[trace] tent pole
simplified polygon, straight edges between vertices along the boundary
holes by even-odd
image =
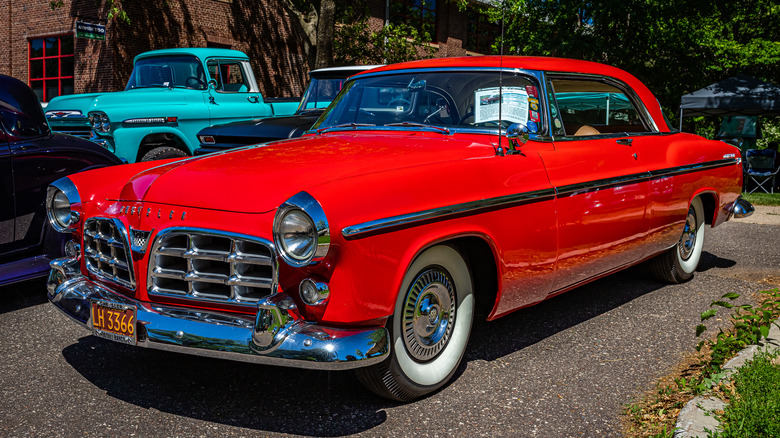
[[[681,107],[680,110],[680,118],[679,127],[679,131],[682,132],[682,128],[683,112],[684,111]]]

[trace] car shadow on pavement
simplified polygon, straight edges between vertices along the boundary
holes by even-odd
[[[628,269],[566,292],[537,304],[517,311],[493,321],[476,321],[465,360],[479,360],[492,361],[516,352],[547,338],[623,305],[637,298],[667,286],[653,278],[646,264],[641,264]]]
[[[697,269],[698,272],[704,272],[714,268],[726,269],[735,266],[737,262],[729,259],[725,259],[713,254],[703,250],[700,262]]]
[[[312,436],[340,436],[367,431],[387,421],[387,409],[398,405],[380,398],[365,390],[350,372],[327,372],[258,365],[131,347],[88,336],[63,349],[62,355],[74,369],[108,395],[135,405],[185,417],[248,429]],[[479,360],[491,361],[516,352],[551,336],[665,286],[652,278],[645,265],[639,265],[490,322],[476,321],[464,359],[450,385],[456,385],[458,377],[465,372],[469,361]],[[702,262],[703,269],[729,263],[709,254]]]
[[[130,347],[87,335],[63,350],[62,355],[73,368],[107,395],[144,408],[209,422],[262,431],[313,436],[342,436],[369,430],[385,422],[388,417],[384,409],[395,404],[375,396],[363,388],[349,371],[327,372],[259,365]]]
[[[46,294],[46,279],[35,279],[4,286],[0,288],[0,314],[11,312],[25,308],[42,304],[47,301]]]

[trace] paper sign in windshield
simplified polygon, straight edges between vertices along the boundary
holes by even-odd
[[[475,91],[475,99],[476,105],[474,117],[475,117],[475,123],[480,123],[502,119],[509,122],[526,124],[528,117],[528,94],[524,88],[516,87],[503,87],[502,93],[497,86],[496,88],[481,89]],[[500,108],[501,113],[499,118],[499,104],[502,99],[503,103]]]

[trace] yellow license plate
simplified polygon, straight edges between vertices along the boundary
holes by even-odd
[[[133,345],[137,345],[137,326],[136,321],[137,311],[136,306],[117,303],[101,300],[92,301],[91,315],[92,317],[93,335],[114,341]]]

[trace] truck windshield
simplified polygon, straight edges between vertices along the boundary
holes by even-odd
[[[195,56],[164,56],[140,59],[136,62],[125,90],[140,88],[162,87],[171,88],[186,88],[200,90],[207,90],[208,83],[201,63]]]
[[[313,129],[341,126],[393,126],[416,127],[423,125],[459,129],[495,130],[500,125],[506,127],[515,123],[525,124],[531,133],[538,133],[542,126],[538,86],[535,79],[524,73],[516,71],[505,71],[500,79],[498,71],[438,71],[363,76],[349,81],[316,123]]]
[[[305,92],[297,112],[315,109],[323,109],[331,103],[341,89],[346,79],[344,78],[316,78],[312,77],[310,83]]]

